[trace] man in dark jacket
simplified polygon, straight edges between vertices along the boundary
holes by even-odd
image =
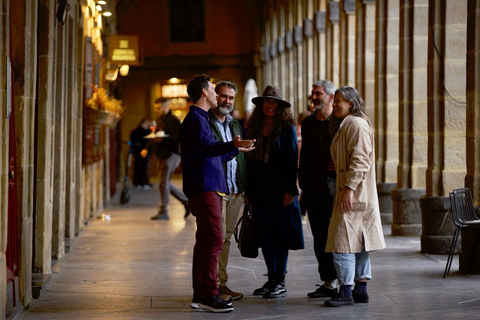
[[[314,250],[318,263],[318,269],[321,280],[325,282],[316,291],[308,293],[309,298],[324,298],[333,296],[337,291],[337,277],[333,261],[333,253],[326,253],[325,249],[336,187],[335,182],[335,169],[330,153],[330,144],[338,129],[341,121],[332,115],[335,86],[330,80],[323,80],[314,83],[312,87],[312,99],[315,109],[314,113],[303,120],[301,124],[302,140],[302,146],[300,154],[299,173],[299,183],[305,203],[314,241]]]
[[[150,218],[153,220],[169,220],[168,211],[169,197],[170,193],[184,205],[185,209],[185,219],[190,213],[187,198],[181,190],[177,188],[170,182],[171,176],[174,171],[180,164],[179,146],[180,126],[180,122],[178,118],[173,115],[169,107],[169,100],[165,98],[158,98],[155,102],[155,111],[159,116],[156,121],[157,125],[156,131],[157,137],[150,140],[145,149],[142,150],[142,156],[145,157],[152,149],[159,160],[160,181],[159,185],[160,195],[160,202],[158,214]]]
[[[228,280],[227,267],[231,242],[230,241],[234,231],[240,209],[243,203],[243,196],[245,180],[245,166],[243,153],[240,153],[231,160],[223,163],[227,187],[230,194],[223,197],[222,217],[223,231],[223,240],[222,251],[219,257],[219,295],[224,299],[231,296],[233,300],[237,300],[243,297],[242,293],[232,291],[226,285]],[[217,94],[217,107],[209,110],[209,119],[211,128],[217,141],[224,142],[232,141],[237,136],[243,137],[243,129],[239,122],[233,118],[231,114],[237,89],[233,83],[225,81],[216,84],[215,91]]]
[[[228,194],[228,190],[222,163],[230,160],[240,152],[247,152],[253,150],[255,140],[241,140],[239,136],[228,142],[220,142],[216,140],[210,127],[208,110],[217,105],[217,96],[209,76],[201,75],[194,77],[187,86],[187,91],[194,104],[190,106],[189,111],[181,126],[180,139],[183,170],[183,189],[188,198],[189,204],[196,219],[197,228],[193,256],[192,276],[194,292],[191,307],[204,309],[214,312],[231,312],[234,308],[218,296],[217,278],[218,274],[218,258],[222,248],[223,238],[222,215],[222,197]]]

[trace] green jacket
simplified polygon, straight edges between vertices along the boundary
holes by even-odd
[[[240,193],[245,191],[246,168],[245,163],[244,154],[240,152],[236,157],[237,165],[236,175],[237,185]],[[215,137],[219,141],[224,142],[221,134],[218,129],[217,125],[215,123],[216,117],[211,109],[208,111],[209,115],[209,120],[211,129]],[[235,119],[231,118],[229,125],[233,138],[238,135],[243,139],[243,129],[239,122]],[[224,171],[226,176],[226,162],[223,162]]]

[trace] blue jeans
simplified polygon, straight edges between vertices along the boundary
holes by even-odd
[[[348,285],[350,286],[354,284],[354,281],[361,279],[371,279],[371,265],[369,256],[369,252],[363,251],[358,253],[333,253],[334,263],[340,285]]]

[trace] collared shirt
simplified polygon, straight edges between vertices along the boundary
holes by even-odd
[[[234,158],[226,163],[226,176],[227,186],[230,193],[236,194],[240,192],[237,184],[236,177],[237,163],[236,158]],[[233,141],[233,136],[230,127],[230,123],[232,120],[232,115],[227,114],[223,123],[216,117],[214,119],[215,125],[217,126],[222,137],[222,140],[226,142]]]
[[[240,151],[235,147],[233,141],[223,143],[217,141],[210,127],[208,113],[196,105],[191,105],[190,110],[181,125],[180,136],[180,146],[183,174],[183,189],[186,196],[212,191],[228,194],[228,191],[222,162],[228,161],[235,157]]]

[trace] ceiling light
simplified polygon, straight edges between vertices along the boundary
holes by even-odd
[[[99,5],[96,6],[97,11],[99,11],[99,12],[103,10],[101,6]]]
[[[180,83],[180,80],[178,78],[174,77],[170,78],[169,81],[171,83],[175,83],[173,84],[177,83]]]
[[[101,5],[106,5],[106,1],[102,0],[97,1],[97,3]]]
[[[107,17],[112,16],[112,13],[108,11],[106,11],[102,14]]]

